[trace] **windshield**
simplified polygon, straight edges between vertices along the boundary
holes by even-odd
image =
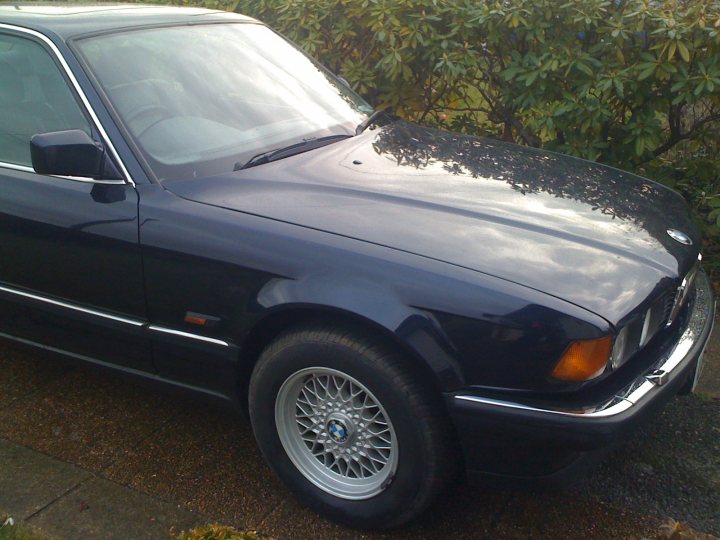
[[[158,179],[200,177],[229,172],[258,153],[331,135],[351,135],[372,110],[363,100],[306,55],[264,25],[251,23],[214,24],[146,29],[93,37],[78,41],[78,48],[114,109]]]

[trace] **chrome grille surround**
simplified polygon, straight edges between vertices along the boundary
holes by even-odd
[[[679,299],[679,289],[667,289],[657,298],[653,302],[641,316],[631,321],[621,328],[616,339],[616,344],[622,333],[627,334],[624,340],[625,344],[622,351],[613,354],[610,366],[613,370],[617,369],[627,362],[633,356],[644,348],[661,330],[671,324],[670,316],[678,300],[678,313],[687,299],[687,291],[693,290],[695,273],[691,270],[684,281],[685,285],[685,295]]]
[[[699,253],[697,261],[695,264],[683,279],[675,295],[673,303],[665,325],[670,327],[679,313],[688,297],[689,292],[693,290],[695,280],[700,269],[700,265],[702,257]]]

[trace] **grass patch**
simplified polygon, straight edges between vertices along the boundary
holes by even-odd
[[[170,540],[272,540],[271,538],[260,534],[255,531],[242,531],[232,527],[215,524],[212,524],[192,529],[186,532],[184,531],[177,534],[172,531],[170,533]]]
[[[14,522],[14,520],[8,516],[4,516],[0,513],[0,540],[49,540],[49,537],[37,529],[23,523]]]
[[[718,540],[718,538],[710,534],[697,531],[693,529],[685,523],[678,522],[672,519],[668,519],[658,530],[656,536],[656,540]]]
[[[242,531],[232,527],[216,524],[211,524],[178,533],[173,530],[169,533],[170,540],[273,540],[272,538],[253,531]],[[40,530],[24,523],[15,521],[7,515],[0,514],[0,540],[51,540],[51,538]]]

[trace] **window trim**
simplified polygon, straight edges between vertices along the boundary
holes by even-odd
[[[103,144],[120,169],[121,175],[125,178],[120,180],[108,180],[69,176],[54,176],[59,178],[90,183],[111,184],[129,184],[135,188],[136,185],[124,163],[109,137],[83,90],[59,49],[52,40],[40,32],[22,27],[8,24],[0,23],[0,30],[8,30],[31,36],[36,40],[40,40],[59,64],[70,82],[90,118],[92,123],[99,134]],[[38,174],[32,167],[0,161],[0,167]]]

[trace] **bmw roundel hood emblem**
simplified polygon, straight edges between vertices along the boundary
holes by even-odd
[[[674,229],[667,229],[667,233],[671,238],[680,243],[687,246],[692,245],[692,241],[688,235],[681,231]]]

